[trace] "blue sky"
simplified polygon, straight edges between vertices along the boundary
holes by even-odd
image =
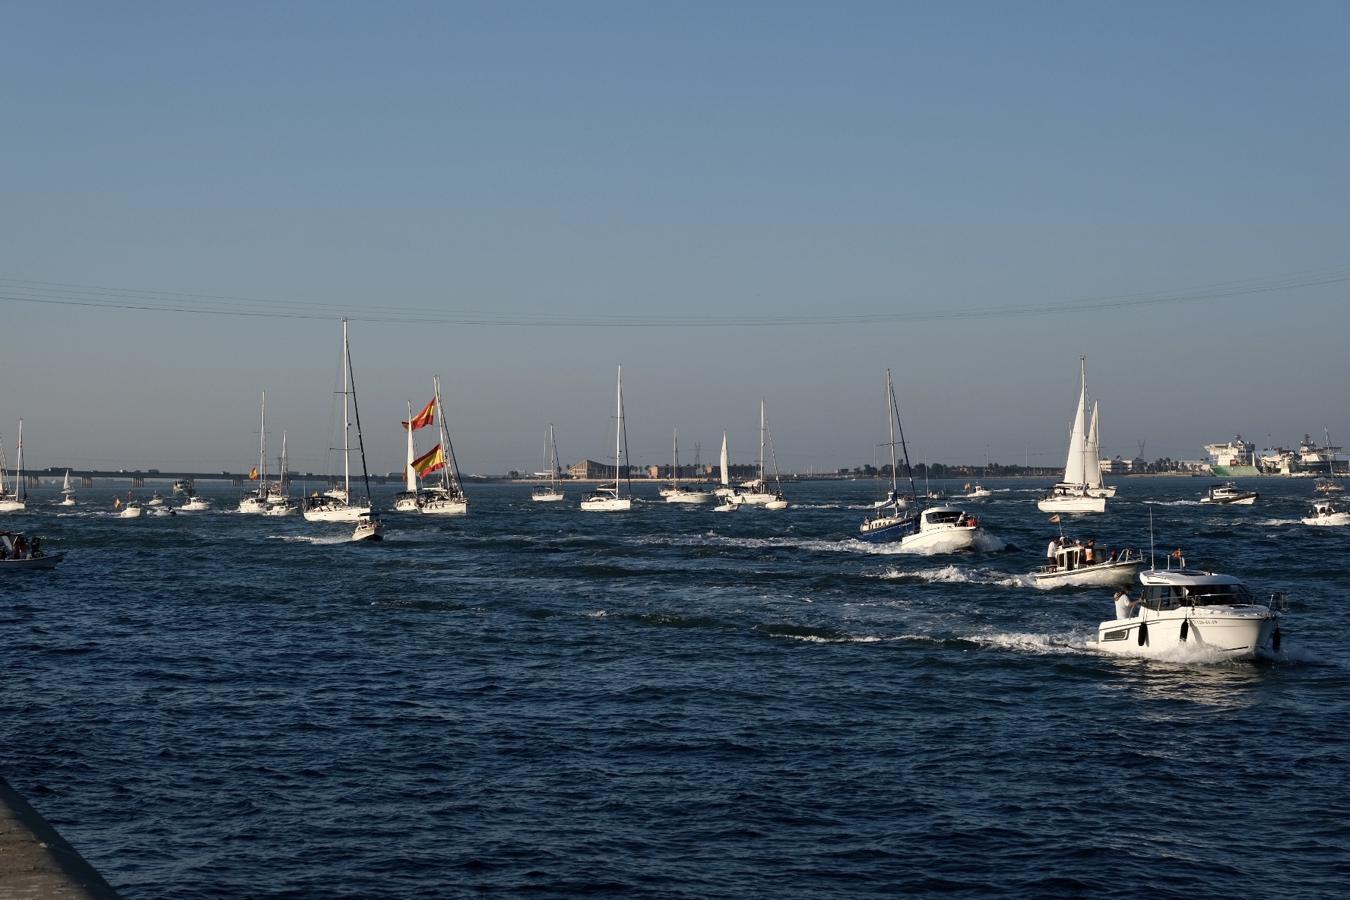
[[[29,456],[37,464],[245,467],[255,450],[257,393],[267,388],[274,443],[286,427],[297,466],[322,468],[340,330],[335,322],[81,308],[14,301],[57,296],[31,281],[262,300],[261,309],[424,310],[444,320],[463,310],[511,315],[739,318],[925,313],[1123,296],[1325,270],[1350,265],[1350,68],[1345,64],[1350,8],[1340,3],[1065,4],[626,4],[26,4],[7,8],[1,87],[0,288],[7,384],[0,425],[12,455],[13,421],[24,415]],[[1062,456],[1082,353],[1110,452],[1192,457],[1235,432],[1287,445],[1325,425],[1350,444],[1345,392],[1348,283],[1077,314],[812,327],[545,328],[356,322],[352,341],[373,469],[397,468],[404,401],[425,402],[433,372],[442,374],[457,453],[466,472],[535,467],[546,423],[555,422],[564,458],[605,454],[615,365],[623,362],[634,459],[663,461],[673,426],[708,458],[726,428],[738,459],[751,456],[761,396],[786,469],[868,463],[883,428],[882,369],[893,368],[915,454],[950,460],[1052,461]]]

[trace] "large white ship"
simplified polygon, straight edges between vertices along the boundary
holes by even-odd
[[[1240,434],[1226,443],[1212,443],[1204,446],[1210,457],[1213,473],[1218,476],[1235,477],[1254,476],[1260,474],[1257,464],[1255,443],[1244,441]]]

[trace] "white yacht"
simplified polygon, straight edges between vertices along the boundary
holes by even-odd
[[[444,414],[438,375],[433,375],[433,399],[419,415],[405,424],[408,434],[408,459],[405,471],[405,491],[399,494],[395,506],[396,510],[407,512],[415,511],[423,515],[465,515],[468,511],[468,499],[463,489],[455,455],[449,437]],[[413,458],[413,431],[434,423],[438,430],[439,443],[418,458]],[[422,485],[419,479],[436,474],[440,476],[430,483]]]
[[[1320,478],[1315,482],[1314,489],[1317,493],[1327,494],[1338,493],[1342,493],[1344,489],[1342,485],[1333,478]]]
[[[1345,526],[1350,525],[1350,511],[1340,510],[1332,501],[1324,499],[1318,499],[1313,502],[1312,514],[1301,519],[1303,524],[1314,526]]]
[[[351,371],[347,321],[343,319],[342,359],[343,387],[342,393],[343,482],[341,487],[333,486],[321,494],[316,491],[304,499],[303,514],[306,521],[355,523],[365,515],[372,512],[368,488],[364,504],[354,504],[351,499],[350,442],[350,415],[355,404],[355,395]],[[361,447],[363,471],[365,464],[363,446],[358,425],[358,442]]]
[[[1087,427],[1087,402],[1085,357],[1081,357],[1080,393],[1075,409],[1063,478],[1037,505],[1042,512],[1104,513],[1107,498],[1103,489],[1096,445],[1091,437],[1096,432],[1097,409],[1094,404],[1091,434]]]
[[[0,512],[18,512],[26,510],[26,487],[23,466],[23,420],[19,419],[19,423],[16,464],[17,468],[14,474],[15,485],[14,489],[10,489],[6,476],[6,472],[2,441],[0,441]]]
[[[549,475],[549,483],[536,485],[532,491],[531,498],[533,502],[560,502],[565,500],[565,494],[559,484],[560,467],[557,453],[554,426],[550,422],[545,453]]]
[[[761,507],[771,510],[786,509],[788,505],[781,490],[781,480],[772,446],[772,440],[768,430],[765,412],[765,402],[761,399],[760,434],[760,447],[756,478],[741,485],[738,494],[744,504]],[[766,445],[769,452],[773,467],[775,484],[771,489],[767,482],[766,459]]]
[[[587,511],[628,511],[632,508],[631,484],[628,485],[627,496],[624,495],[623,487],[628,480],[624,476],[624,462],[626,458],[626,432],[624,420],[624,409],[622,389],[622,366],[618,366],[616,398],[615,461],[614,483],[597,485],[593,492],[585,496],[580,504],[580,509]]]
[[[1253,505],[1259,496],[1258,492],[1242,489],[1232,482],[1211,486],[1206,495],[1200,498],[1200,503],[1223,505]]]
[[[120,498],[114,497],[114,508],[119,518],[129,519],[141,517],[143,510],[141,505],[138,501],[134,500],[131,492],[128,492],[127,499],[124,503]]]
[[[1095,647],[1102,652],[1125,656],[1163,657],[1185,652],[1199,652],[1230,659],[1247,659],[1279,652],[1281,639],[1279,624],[1285,601],[1282,595],[1274,595],[1269,605],[1258,604],[1247,586],[1237,577],[1184,568],[1163,570],[1151,569],[1140,573],[1141,590],[1138,598],[1132,601],[1123,589],[1117,594],[1115,617],[1099,624]]]
[[[185,501],[178,507],[180,511],[191,512],[205,511],[210,509],[210,501],[196,494],[195,491],[189,491]]]
[[[694,505],[709,503],[714,499],[714,494],[710,491],[702,489],[696,485],[685,485],[680,482],[679,473],[678,450],[678,429],[673,431],[672,472],[671,484],[660,492],[667,503]]]
[[[266,416],[265,391],[263,391],[261,405],[259,457],[259,462],[250,472],[250,479],[258,482],[256,490],[251,494],[241,498],[237,508],[238,512],[248,514],[263,514],[268,507],[268,492],[266,438]]]
[[[1061,538],[1051,543],[1047,556],[1051,561],[1030,574],[1035,587],[1046,590],[1069,586],[1128,586],[1133,583],[1144,563],[1141,552],[1131,549],[1110,552],[1096,549],[1095,545],[1065,540]]]

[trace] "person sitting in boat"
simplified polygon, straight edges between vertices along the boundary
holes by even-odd
[[[1092,565],[1096,562],[1095,555],[1095,539],[1089,539],[1083,551],[1083,565],[1088,566]]]
[[[13,559],[23,559],[28,558],[29,550],[29,546],[27,540],[24,535],[20,534],[14,541]]]

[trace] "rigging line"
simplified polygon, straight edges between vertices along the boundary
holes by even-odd
[[[1236,282],[1251,287],[1219,287],[1182,292],[1119,296],[1100,299],[951,310],[842,315],[752,316],[722,317],[610,317],[607,321],[584,315],[555,315],[500,313],[373,313],[349,315],[350,320],[390,324],[436,324],[472,327],[583,327],[587,328],[756,327],[825,326],[956,320],[972,320],[1089,312],[1163,305],[1179,305],[1350,282],[1350,271],[1323,276],[1260,282]],[[178,313],[235,317],[331,321],[342,318],[336,307],[316,307],[313,312],[192,307],[181,303],[129,302],[70,299],[0,293],[0,300],[19,303],[99,309]]]

